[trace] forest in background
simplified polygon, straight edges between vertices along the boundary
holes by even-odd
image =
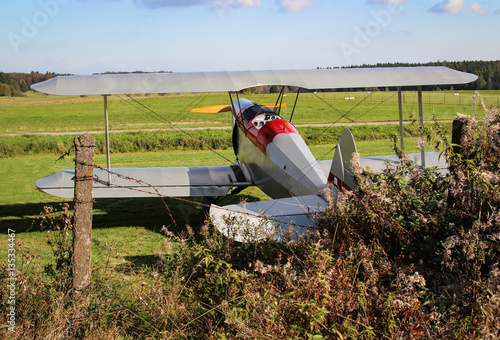
[[[23,93],[29,91],[31,85],[40,82],[50,79],[58,75],[53,72],[46,72],[45,74],[37,72],[32,71],[31,73],[8,73],[0,72],[0,96],[5,96],[9,97],[14,96],[23,96]]]
[[[495,61],[441,61],[425,63],[379,63],[375,65],[369,65],[351,66],[354,67],[404,67],[429,66],[443,66],[460,71],[475,74],[479,77],[477,81],[466,84],[453,85],[453,90],[496,90],[500,89],[500,60]],[[423,90],[437,90],[439,86],[428,86],[423,88]],[[391,90],[396,90],[395,88],[391,88]]]
[[[416,64],[414,63],[381,63],[374,65],[369,65],[351,66],[354,67],[398,67],[423,66],[445,66],[456,70],[475,74],[479,77],[477,81],[467,84],[454,85],[452,90],[496,90],[500,89],[500,60],[495,61],[450,61],[423,63]],[[33,71],[30,73],[8,73],[0,72],[0,96],[23,96],[23,93],[30,90],[31,85],[39,82],[44,81],[59,75],[53,72],[40,73]],[[422,88],[425,90],[438,90],[438,86],[430,86]],[[317,67],[317,69],[334,69],[339,67]],[[343,91],[346,89],[337,89],[337,91]],[[391,88],[390,90],[396,90]]]

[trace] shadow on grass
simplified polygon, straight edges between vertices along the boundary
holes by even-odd
[[[96,199],[93,208],[93,229],[132,226],[143,227],[158,233],[163,226],[167,226],[169,230],[175,233],[184,230],[186,225],[190,225],[195,230],[201,226],[206,220],[205,211],[201,198],[190,198],[186,200],[151,198],[121,198],[117,199]],[[46,202],[44,203],[35,203],[0,205],[0,233],[5,234],[9,228],[14,230],[18,233],[41,231],[38,219],[45,206],[51,206],[60,211],[62,202]],[[223,205],[237,203],[242,199],[241,195],[236,195],[223,201]],[[247,201],[255,201],[259,198],[246,195]],[[73,210],[73,202],[68,201],[71,210]],[[198,202],[192,204],[188,201]]]
[[[128,262],[117,265],[113,267],[113,270],[128,275],[132,274],[136,274],[146,269],[151,270],[158,265],[159,257],[155,255],[140,255],[138,256],[124,256],[124,259]]]

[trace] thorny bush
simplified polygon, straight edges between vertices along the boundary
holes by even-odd
[[[357,190],[353,192],[343,192],[322,219],[323,235],[330,240],[330,247],[336,252],[355,249],[364,246],[382,253],[394,276],[385,278],[378,284],[385,283],[378,292],[373,292],[371,300],[379,298],[383,291],[395,296],[391,288],[394,284],[394,278],[408,280],[416,275],[420,278],[421,288],[420,296],[411,297],[406,294],[397,297],[411,314],[420,313],[419,319],[426,330],[421,336],[443,338],[470,337],[499,338],[498,326],[493,326],[493,316],[499,314],[500,282],[500,171],[500,117],[497,108],[488,109],[480,102],[485,119],[478,119],[475,109],[473,116],[458,115],[458,119],[463,123],[460,144],[454,145],[447,141],[445,133],[437,126],[436,130],[424,129],[429,141],[441,147],[449,165],[449,173],[443,175],[436,169],[419,169],[410,158],[403,158],[400,165],[393,167],[388,166],[382,173],[376,174],[355,165]],[[394,306],[401,307],[399,302]]]

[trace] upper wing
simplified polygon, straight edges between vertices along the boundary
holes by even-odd
[[[234,165],[230,166],[194,167],[148,168],[135,168],[111,169],[110,183],[108,185],[108,174],[106,170],[94,169],[93,198],[101,198],[134,197],[169,196],[181,197],[196,196],[224,196],[233,186],[248,186],[253,185],[250,178],[245,173],[241,165]],[[74,195],[74,170],[64,170],[55,174],[44,177],[35,182],[35,186],[40,190],[51,195],[71,199]]]
[[[217,72],[120,74],[112,74],[81,76],[59,76],[43,82],[32,85],[31,88],[40,92],[57,95],[98,95],[152,93],[237,91],[251,87],[269,85],[280,85],[293,86],[310,89],[356,88],[375,87],[461,84],[471,82],[477,79],[476,75],[457,71],[441,66],[436,67],[406,67],[384,68],[357,68],[314,70],[251,71]]]

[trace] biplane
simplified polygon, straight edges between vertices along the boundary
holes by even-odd
[[[215,203],[214,198],[223,197],[230,192],[238,192],[250,186],[256,186],[273,199],[264,201],[224,206],[210,205],[210,215],[213,223],[222,233],[239,241],[260,239],[270,234],[279,240],[283,232],[293,229],[296,233],[315,227],[315,215],[328,207],[325,191],[329,190],[332,197],[339,191],[353,188],[354,184],[351,166],[351,158],[356,149],[353,137],[348,129],[344,130],[335,150],[332,160],[318,162],[293,124],[280,115],[280,93],[275,105],[264,105],[239,97],[238,91],[252,87],[277,85],[312,90],[348,88],[398,87],[401,140],[403,148],[401,91],[402,87],[417,87],[420,121],[423,125],[422,86],[462,84],[476,80],[478,76],[442,67],[398,67],[393,68],[357,68],[313,70],[253,71],[218,72],[122,74],[112,74],[85,76],[60,76],[32,86],[33,90],[54,95],[102,95],[104,99],[106,146],[108,156],[107,169],[94,169],[93,197],[100,198],[163,196],[184,197],[204,197]],[[233,164],[225,166],[138,168],[126,168],[118,169],[110,167],[107,116],[107,96],[117,94],[176,93],[182,92],[229,92],[229,105],[220,109],[232,112],[233,144],[235,159]],[[74,190],[74,170],[64,170],[40,179],[35,184],[40,191],[59,197],[72,198]],[[423,166],[447,167],[436,153],[427,153],[423,150],[415,156]],[[397,163],[397,158],[393,156],[360,158],[361,166],[368,166],[374,170],[382,169],[385,158]]]

